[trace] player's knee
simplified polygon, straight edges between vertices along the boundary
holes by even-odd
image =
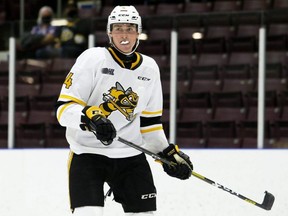
[[[83,207],[78,207],[74,209],[73,216],[103,216],[103,207],[95,206],[85,206]]]
[[[125,216],[153,216],[154,214],[154,212],[152,211],[148,211],[150,212],[146,212],[132,213],[125,213]]]

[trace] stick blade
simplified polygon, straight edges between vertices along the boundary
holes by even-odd
[[[262,204],[261,205],[264,209],[269,210],[271,210],[272,207],[275,199],[274,195],[270,193],[267,191],[265,191],[265,196]]]

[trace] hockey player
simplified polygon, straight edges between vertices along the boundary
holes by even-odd
[[[175,163],[174,167],[163,164],[164,171],[171,176],[181,179],[189,179],[193,166],[188,156],[179,150],[176,145],[169,144],[165,136],[160,119],[162,112],[162,93],[159,69],[156,63],[152,58],[136,52],[139,42],[138,38],[142,29],[141,18],[134,6],[116,6],[108,17],[107,32],[110,43],[110,47],[97,47],[88,49],[79,56],[65,79],[57,104],[57,117],[60,124],[66,128],[66,137],[71,149],[69,168],[69,188],[71,208],[75,216],[103,216],[104,197],[103,188],[104,182],[109,185],[113,193],[115,201],[121,203],[126,215],[148,216],[153,215],[156,210],[156,190],[149,165],[144,154],[118,141],[117,136],[125,138],[150,150]]]

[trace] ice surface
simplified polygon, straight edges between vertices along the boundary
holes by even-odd
[[[156,216],[173,216],[177,215],[186,216],[267,216],[285,216],[288,212],[288,193],[286,182],[288,178],[288,150],[182,150],[188,153],[195,167],[195,171],[257,202],[262,203],[265,189],[275,195],[275,202],[271,211],[263,210],[194,177],[184,181],[169,177],[163,172],[161,166],[148,157],[150,162],[158,192]],[[68,149],[54,150],[0,150],[0,216],[17,216],[21,215],[38,216],[72,216],[69,209],[67,170]],[[105,216],[124,215],[121,206],[113,201],[113,196],[107,198],[105,209]]]

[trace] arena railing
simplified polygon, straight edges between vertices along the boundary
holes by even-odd
[[[276,9],[278,10],[256,11],[238,11],[221,13],[215,12],[210,13],[188,14],[176,14],[164,16],[143,16],[143,30],[145,31],[152,28],[167,28],[171,29],[171,43],[170,47],[171,65],[171,87],[170,110],[172,114],[170,117],[170,142],[175,142],[177,134],[176,133],[176,102],[177,64],[177,41],[178,29],[182,27],[195,26],[224,25],[257,24],[261,26],[259,30],[259,48],[258,52],[259,56],[259,69],[258,90],[259,94],[258,113],[258,148],[263,148],[264,130],[264,119],[265,75],[266,29],[267,25],[274,23],[281,23],[288,24],[288,17],[287,15],[288,9]],[[15,98],[15,94],[13,82],[15,74],[15,62],[17,58],[16,47],[17,41],[22,35],[20,21],[14,21],[12,22],[6,22],[1,24],[0,27],[2,46],[0,49],[3,58],[3,53],[7,53],[7,61],[9,55],[9,71],[10,81],[9,90],[10,88],[9,98],[14,98]],[[83,20],[83,22],[90,29],[89,42],[89,46],[97,46],[97,38],[94,37],[94,32],[98,30],[102,31],[106,29],[107,18],[97,17]],[[9,120],[10,124],[8,132],[8,148],[14,148],[15,127],[12,113],[15,111],[15,104],[12,99],[10,104],[9,102],[9,113],[11,113]],[[25,31],[29,30],[35,21],[25,21],[24,30]]]

